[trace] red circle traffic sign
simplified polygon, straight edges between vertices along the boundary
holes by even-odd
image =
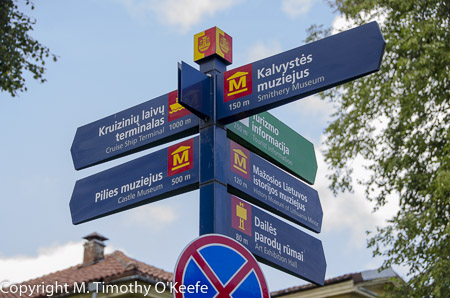
[[[178,259],[175,269],[174,280],[174,298],[189,297],[260,297],[264,298],[269,297],[268,287],[263,274],[254,256],[242,245],[238,242],[226,236],[215,234],[209,234],[200,237],[192,241],[183,251]]]

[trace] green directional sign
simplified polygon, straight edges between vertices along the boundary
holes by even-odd
[[[285,170],[311,184],[314,184],[317,170],[317,164],[313,144],[289,127],[268,112],[264,112],[227,125],[227,136],[245,147],[267,159]]]

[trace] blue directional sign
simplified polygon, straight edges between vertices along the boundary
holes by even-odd
[[[225,235],[237,240],[256,256],[259,261],[290,274],[320,285],[324,284],[325,273],[326,269],[326,263],[321,241],[259,209],[239,198],[225,192],[216,198],[216,202],[214,224],[214,233]]]
[[[229,158],[227,178],[228,185],[232,187],[230,191],[251,202],[278,215],[301,225],[315,232],[320,233],[323,215],[319,197],[317,191],[308,186],[296,178],[280,169],[252,152],[232,141],[228,139]]]
[[[71,151],[75,169],[81,169],[145,149],[184,137],[198,132],[199,123],[198,118],[178,103],[177,90],[130,108],[115,114],[78,128],[72,146]]]
[[[178,84],[179,100],[180,104],[197,116],[205,120],[212,117],[213,112],[212,108],[212,94],[211,90],[212,86],[212,78],[206,75],[194,68],[184,62],[178,64]]]
[[[198,188],[199,180],[199,145],[198,137],[196,137],[112,168],[77,181],[70,202],[70,208],[73,224],[77,224],[98,218],[162,199]]]
[[[269,291],[264,276],[257,262],[250,252],[243,245],[232,239],[221,235],[213,234],[209,234],[198,238],[191,242],[182,252],[177,262],[174,275],[174,288],[173,292],[175,298],[190,297],[199,297],[204,298],[211,297],[224,297],[269,298]]]
[[[377,23],[373,22],[282,53],[226,72],[218,76],[217,113],[217,119],[225,125],[238,120],[293,101],[319,92],[369,74],[379,70],[385,46],[385,42]]]

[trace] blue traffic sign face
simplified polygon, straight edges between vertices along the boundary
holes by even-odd
[[[75,169],[81,169],[145,149],[186,136],[196,133],[199,125],[198,118],[178,103],[177,90],[169,93],[130,108],[115,114],[78,128],[72,146],[71,151]]]
[[[188,297],[252,297],[269,298],[269,293],[268,288],[262,272],[254,257],[244,246],[230,238],[221,235],[209,234],[196,239],[187,246],[181,254],[177,262],[174,277],[174,289],[173,293],[175,298]]]
[[[217,119],[222,123],[227,124],[330,88],[371,73],[379,69],[384,51],[385,42],[376,22],[367,24],[282,53],[238,68],[226,72],[218,76],[217,113]]]
[[[235,196],[229,194],[225,192],[217,196],[215,204],[214,233],[225,235],[237,240],[242,244],[262,262],[268,265],[290,274],[320,285],[324,284],[325,273],[326,269],[326,263],[321,241],[255,207],[243,200]]]
[[[73,223],[77,224],[139,206],[198,188],[199,178],[199,152],[198,137],[196,137],[115,167],[77,181],[70,202],[70,209]]]
[[[308,186],[296,178],[280,169],[262,158],[236,143],[228,139],[229,158],[227,180],[228,185],[232,187],[230,191],[265,209],[267,209],[285,218],[301,225],[315,232],[320,232],[321,228],[323,214],[319,198],[317,191]]]

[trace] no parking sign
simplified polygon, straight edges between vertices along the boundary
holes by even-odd
[[[251,253],[243,245],[228,237],[215,234],[209,234],[200,237],[191,242],[184,250],[181,254],[176,265],[174,277],[174,298],[189,297],[259,297],[264,298],[269,297],[268,287],[262,272],[257,262]]]

